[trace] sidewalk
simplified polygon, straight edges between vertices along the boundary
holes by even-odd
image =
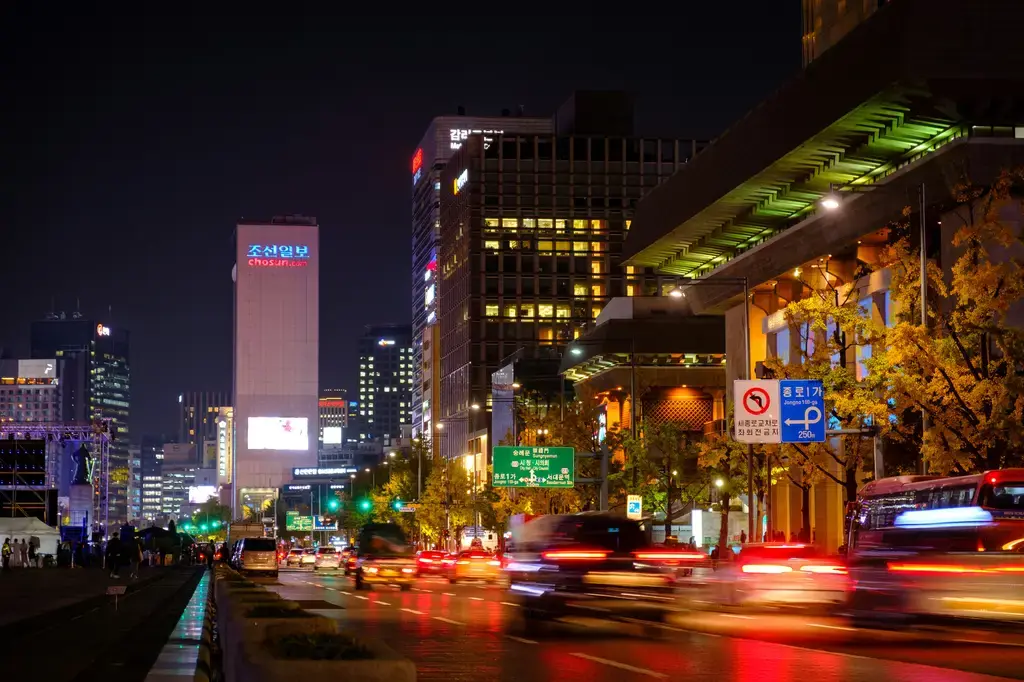
[[[179,682],[186,679],[193,680],[195,676],[203,631],[208,592],[211,582],[211,573],[207,572],[202,578],[158,658],[144,682]]]
[[[0,604],[5,605],[0,611],[0,630],[22,621],[28,621],[44,614],[87,602],[105,595],[109,586],[125,586],[130,591],[141,585],[163,576],[168,569],[162,568],[143,568],[139,580],[127,579],[127,569],[122,571],[120,580],[109,578],[109,572],[101,568],[63,568],[29,569],[13,568],[6,571],[0,571]]]

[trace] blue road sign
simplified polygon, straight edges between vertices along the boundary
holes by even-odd
[[[642,500],[638,499],[636,500],[629,500],[627,503],[627,515],[635,515],[639,516],[642,512]]]
[[[780,405],[781,439],[783,443],[800,443],[825,442],[827,421],[825,413],[824,395],[822,383],[816,380],[780,380]]]

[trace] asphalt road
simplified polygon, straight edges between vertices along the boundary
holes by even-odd
[[[302,602],[306,609],[340,620],[346,628],[383,641],[418,664],[418,681],[477,682],[488,680],[535,682],[628,682],[651,679],[780,682],[791,680],[833,681],[970,682],[1008,678],[1024,680],[1024,639],[1012,635],[948,630],[911,633],[852,629],[841,620],[798,615],[680,612],[659,628],[578,618],[542,634],[524,631],[517,607],[502,588],[478,585],[451,585],[439,579],[422,579],[410,593],[379,586],[368,592],[354,592],[351,580],[338,573],[283,569],[274,588],[284,597]]]

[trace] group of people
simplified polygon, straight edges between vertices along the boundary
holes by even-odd
[[[11,538],[5,538],[2,547],[2,566],[4,570],[10,569],[12,567],[20,567],[25,568],[37,566],[37,558],[36,545],[33,543],[27,543],[23,537],[20,542],[16,540],[12,542]]]
[[[119,578],[119,571],[125,567],[129,567],[129,578],[135,579],[139,578],[139,568],[143,558],[143,550],[140,542],[135,537],[124,541],[116,535],[107,542],[105,557],[106,561],[106,567],[110,569],[110,578]]]

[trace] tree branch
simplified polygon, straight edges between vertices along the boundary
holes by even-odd
[[[957,333],[949,324],[947,319],[943,326],[950,335],[967,366],[972,375],[977,381],[981,381],[982,377],[979,372],[974,366],[965,347],[963,345]]]

